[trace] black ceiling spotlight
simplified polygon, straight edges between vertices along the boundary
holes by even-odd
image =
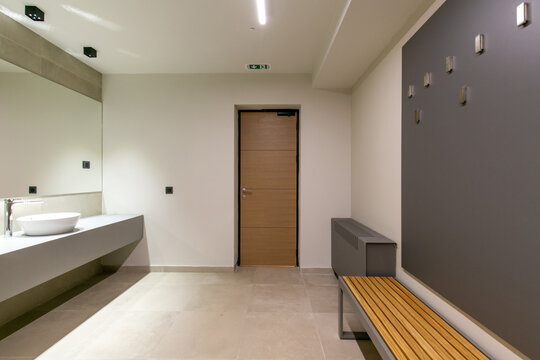
[[[29,5],[25,6],[25,15],[26,15],[34,21],[44,21],[44,12],[37,7],[38,6],[27,6]]]
[[[84,55],[85,55],[90,58],[96,58],[97,56],[97,52],[94,48],[90,47],[84,47],[83,49]]]

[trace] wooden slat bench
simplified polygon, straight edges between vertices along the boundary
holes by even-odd
[[[371,339],[383,359],[480,359],[489,359],[485,355],[393,278],[389,277],[366,277],[344,276],[339,278],[339,334],[341,339]],[[359,311],[365,329],[364,333],[343,332],[343,292],[350,296]]]

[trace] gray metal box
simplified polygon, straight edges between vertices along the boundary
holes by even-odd
[[[378,233],[350,218],[333,218],[331,221],[332,235],[331,233],[332,261],[332,267],[335,273],[339,276],[347,275],[352,276],[395,276],[396,264],[396,243]]]

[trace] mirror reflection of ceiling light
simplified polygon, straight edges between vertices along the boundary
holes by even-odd
[[[265,25],[266,23],[266,9],[265,0],[256,0],[257,4],[257,6],[258,20],[261,25]]]
[[[93,14],[71,6],[69,5],[61,5],[65,10],[81,17],[91,22],[110,30],[117,31],[121,29],[119,25],[104,19],[98,16]]]

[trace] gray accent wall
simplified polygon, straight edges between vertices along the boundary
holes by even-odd
[[[402,263],[404,268],[500,337],[531,358],[540,358],[540,139],[540,1],[530,1],[531,23],[525,27],[516,27],[516,7],[521,1],[495,0],[448,0],[403,47],[402,109]],[[486,52],[475,55],[475,35],[485,33]],[[470,93],[467,104],[463,106],[458,103],[458,93],[461,86],[468,86]],[[455,56],[456,66],[452,74],[445,73],[445,56]],[[423,86],[424,72],[432,72],[432,84],[428,89]],[[407,96],[407,87],[414,84],[416,94],[411,100]],[[419,125],[414,122],[414,109],[423,111]]]
[[[69,54],[11,18],[0,12],[0,58],[34,73],[101,102],[102,98],[102,74]]]

